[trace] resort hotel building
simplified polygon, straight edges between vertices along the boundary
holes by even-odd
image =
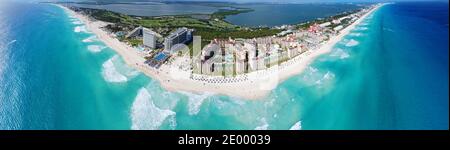
[[[145,28],[143,28],[143,45],[144,45],[150,48],[155,49],[156,47],[157,37],[156,37],[157,35],[158,34],[153,31],[149,29]]]
[[[185,27],[181,28],[179,28],[175,31],[171,33],[165,38],[164,39],[164,49],[161,51],[155,53],[151,58],[152,59],[148,59],[145,63],[155,68],[158,68],[166,61],[176,52],[182,48],[181,45],[177,46],[177,44],[186,44],[192,40],[192,30]],[[152,48],[156,48],[157,46],[157,38],[158,34],[148,29],[143,28],[143,42],[145,46]]]
[[[188,41],[192,40],[192,31],[185,27],[181,28],[179,28],[175,31],[171,33],[170,34],[170,35],[165,38],[164,43],[164,49],[168,51],[171,50],[171,49],[174,45],[182,43],[183,44],[187,43]]]

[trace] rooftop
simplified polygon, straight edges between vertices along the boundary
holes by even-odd
[[[183,27],[184,28],[179,28],[175,31],[171,33],[170,34],[167,38],[173,38],[179,34],[183,32],[187,31],[187,28]]]

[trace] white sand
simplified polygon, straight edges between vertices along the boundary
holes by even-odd
[[[118,53],[128,65],[142,72],[148,76],[159,81],[164,88],[171,91],[185,91],[195,93],[211,93],[220,94],[252,100],[263,98],[269,94],[278,84],[292,76],[299,74],[317,57],[323,54],[330,52],[335,44],[339,42],[344,36],[350,33],[350,31],[366,17],[378,8],[373,9],[368,13],[367,13],[352,24],[341,31],[338,35],[333,37],[318,49],[306,52],[284,63],[277,67],[272,67],[267,70],[262,70],[254,72],[248,74],[248,80],[240,82],[230,83],[207,83],[191,79],[181,73],[181,71],[168,65],[162,65],[159,70],[152,68],[144,63],[145,59],[143,58],[142,54],[128,45],[119,41],[101,28],[107,25],[107,23],[100,21],[93,21],[81,14],[75,12],[60,5],[58,5],[73,16],[79,19],[85,24],[87,29],[97,35],[98,38]],[[175,75],[180,75],[181,77],[173,76]]]

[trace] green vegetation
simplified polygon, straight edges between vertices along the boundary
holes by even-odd
[[[188,27],[192,28],[195,27],[208,27],[208,24],[202,21],[200,21],[196,19],[185,17],[166,17],[162,18],[158,18],[146,19],[134,20],[133,23],[146,27],[151,28],[165,27],[169,28]]]
[[[106,21],[107,22],[118,23],[123,22],[131,19],[130,18],[130,17],[126,15],[124,15],[117,13],[109,11],[100,10],[92,9],[88,9],[86,10],[90,10],[91,16],[98,20]]]
[[[281,31],[282,30],[277,29],[263,28],[259,29],[251,30],[241,30],[221,31],[210,30],[206,29],[198,30],[193,34],[196,35],[202,36],[202,39],[209,40],[216,38],[218,38],[218,39],[231,37],[232,38],[243,38],[248,39],[256,37],[261,37],[275,35]]]
[[[316,22],[312,21],[311,21],[309,22],[304,23],[297,25],[298,30],[299,29],[307,29]]]
[[[199,19],[193,18],[188,15],[170,16],[148,17],[136,17],[117,13],[105,10],[82,8],[80,9],[90,14],[93,18],[107,22],[109,22],[121,25],[138,26],[143,26],[149,28],[174,28],[185,27],[197,29],[198,28],[202,28],[216,30],[224,30],[235,29],[239,27],[234,25],[233,25],[220,19]],[[214,16],[220,16],[219,14]]]
[[[250,12],[254,10],[250,9],[244,8],[238,8],[240,9],[232,10],[220,9],[220,10],[216,12],[211,15],[211,18],[217,19],[221,19],[221,20],[225,19],[226,16],[232,15],[236,15],[242,13]]]
[[[190,15],[169,16],[149,17],[139,17],[126,15],[104,10],[83,8],[79,8],[96,19],[117,24],[114,26],[107,26],[111,31],[116,32],[126,28],[129,30],[135,27],[140,26],[150,28],[164,36],[168,35],[170,31],[180,27],[185,27],[195,29],[194,36],[202,36],[202,47],[207,44],[213,39],[219,38],[252,38],[276,35],[278,33],[282,30],[266,28],[254,28],[256,29],[243,28],[229,23],[223,20],[228,15],[235,15],[241,13],[249,12],[254,10],[243,8],[238,8],[231,10],[222,9],[210,15],[209,19],[200,19],[194,18]],[[136,44],[137,40],[126,40],[132,44]]]
[[[133,46],[137,46],[141,44],[142,44],[143,40],[141,39],[126,39],[125,41],[129,43],[129,44]]]
[[[195,33],[194,31],[194,36],[201,36],[202,40],[202,47],[210,43],[211,40],[216,39],[224,39],[229,38],[229,37],[234,39],[236,38],[240,38],[249,39],[257,37],[262,37],[275,35],[280,32],[282,31],[278,29],[263,28],[259,28],[261,29],[247,30],[242,29],[240,30],[230,30],[226,31],[220,30],[200,29],[197,29]]]

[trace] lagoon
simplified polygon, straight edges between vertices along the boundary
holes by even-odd
[[[348,11],[355,10],[362,7],[364,5],[348,4],[243,4],[238,7],[250,8],[254,10],[254,11],[246,13],[242,13],[237,15],[227,16],[225,20],[231,23],[243,26],[274,26],[288,24],[295,24],[313,20],[317,18],[322,18],[332,16],[344,12]]]

